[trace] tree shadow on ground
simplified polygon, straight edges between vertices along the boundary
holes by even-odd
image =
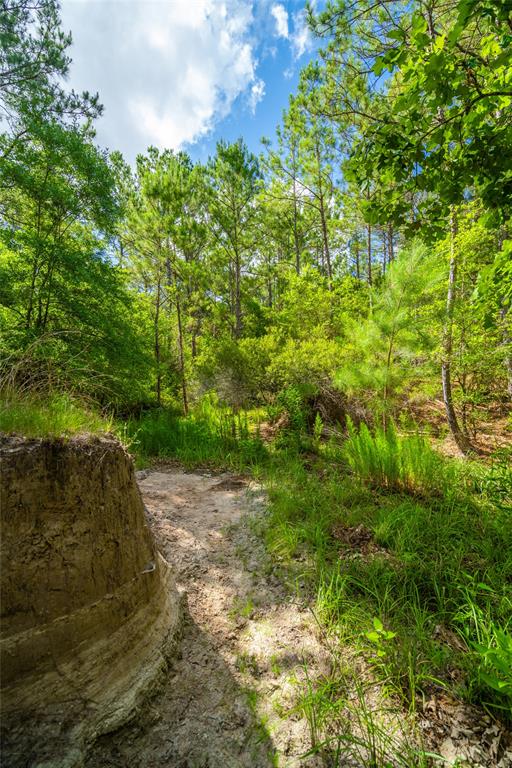
[[[115,732],[101,736],[89,751],[85,764],[86,768],[197,768],[266,768],[275,765],[275,750],[270,735],[256,714],[251,691],[240,685],[216,649],[212,638],[200,629],[185,608],[182,648],[177,657],[171,660],[165,678],[154,695],[145,702],[144,708],[133,721]]]

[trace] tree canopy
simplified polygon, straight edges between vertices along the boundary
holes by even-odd
[[[444,397],[448,424],[461,448],[467,452],[488,409],[505,400],[512,384],[510,341],[510,245],[508,225],[512,195],[512,29],[506,3],[493,0],[330,2],[320,12],[309,8],[309,23],[321,46],[317,58],[303,69],[297,91],[291,97],[273,141],[264,139],[260,156],[253,155],[242,138],[232,143],[221,141],[207,163],[194,163],[186,152],[150,148],[130,167],[118,152],[107,153],[95,144],[94,121],[102,109],[97,96],[66,89],[71,37],[62,31],[56,0],[18,1],[1,5],[0,91],[2,115],[0,190],[3,353],[23,376],[40,378],[51,360],[52,375],[119,409],[154,403],[185,409],[211,390],[236,407],[275,402],[284,388],[297,387],[304,399],[322,392],[337,393],[368,419],[388,421],[437,395]]]

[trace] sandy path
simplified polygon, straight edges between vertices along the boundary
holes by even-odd
[[[139,480],[148,515],[162,552],[176,570],[178,586],[187,596],[181,656],[172,663],[161,690],[149,703],[136,723],[100,740],[86,762],[89,768],[155,768],[165,766],[169,768],[265,768],[269,766],[317,766],[316,759],[301,757],[309,748],[309,732],[305,720],[285,714],[293,704],[294,678],[303,676],[303,664],[306,660],[311,675],[327,670],[328,659],[316,635],[314,622],[307,609],[291,600],[274,574],[253,526],[264,513],[266,503],[260,491],[246,480],[225,474],[216,476],[167,470],[152,472]]]

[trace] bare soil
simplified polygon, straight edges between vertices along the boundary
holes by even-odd
[[[329,658],[317,635],[314,618],[306,606],[294,599],[275,575],[255,528],[266,507],[260,489],[244,477],[191,473],[170,469],[139,473],[139,484],[160,551],[175,569],[179,589],[186,593],[187,604],[180,658],[173,660],[159,691],[133,723],[99,740],[87,759],[87,768],[158,768],[265,768],[272,765],[313,767],[319,765],[318,758],[303,756],[311,746],[306,720],[291,714],[297,680],[303,679],[305,662],[312,677],[329,671]]]

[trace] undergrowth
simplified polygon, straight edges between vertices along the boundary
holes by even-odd
[[[153,458],[171,458],[190,466],[204,464],[210,464],[222,467],[230,467],[239,471],[253,467],[265,461],[267,453],[258,433],[257,424],[252,424],[246,412],[235,413],[230,409],[221,407],[210,398],[204,398],[186,418],[171,411],[162,409],[151,411],[138,418],[130,418],[118,426],[118,432],[123,440],[136,455],[138,464],[145,464]]]
[[[398,697],[413,716],[434,692],[444,690],[459,698],[484,707],[492,715],[512,722],[512,527],[510,523],[512,476],[507,456],[499,455],[491,466],[442,458],[421,436],[400,436],[394,427],[372,433],[364,426],[358,430],[351,425],[347,441],[324,445],[315,459],[293,450],[276,455],[265,473],[270,501],[270,514],[266,534],[268,546],[297,586],[306,584],[307,597],[313,600],[318,618],[341,655],[346,647],[354,648],[393,697]],[[375,739],[385,751],[384,733],[370,723],[358,742],[348,737],[347,702],[332,693],[332,679],[301,694],[298,705],[316,724],[316,750],[355,757]],[[423,764],[418,753],[414,765]],[[384,765],[370,760],[364,765]]]
[[[258,413],[234,412],[228,408],[221,407],[215,397],[204,397],[186,418],[169,408],[153,409],[137,417],[117,419],[110,413],[102,414],[97,406],[89,405],[85,399],[64,392],[44,393],[29,391],[22,393],[13,389],[3,389],[0,398],[0,431],[30,437],[55,437],[70,436],[82,433],[114,433],[134,456],[138,466],[145,466],[156,458],[174,459],[188,466],[207,465],[232,468],[238,471],[248,470],[266,460],[268,454],[258,434]]]
[[[101,415],[96,408],[90,406],[83,400],[64,392],[57,392],[44,395],[32,392],[21,394],[15,390],[3,389],[0,398],[0,431],[31,437],[51,437],[70,436],[80,433],[89,433],[108,432],[112,430],[113,424],[111,417]]]
[[[312,725],[312,748],[334,766],[350,755],[372,766],[384,765],[389,752],[396,751],[399,735],[390,739],[386,718],[399,701],[413,717],[434,692],[444,690],[456,697],[480,705],[494,716],[512,722],[512,528],[510,521],[512,478],[509,455],[502,451],[490,465],[444,459],[419,435],[401,436],[393,426],[375,431],[350,425],[347,440],[322,444],[320,423],[305,453],[293,435],[269,449],[260,441],[257,415],[223,408],[213,399],[205,398],[187,418],[165,409],[149,411],[138,418],[112,423],[65,394],[42,399],[5,398],[0,411],[0,430],[40,436],[114,430],[136,456],[139,465],[158,457],[175,459],[187,465],[209,464],[254,472],[265,484],[270,502],[265,534],[268,546],[290,582],[311,602],[336,657],[349,648],[372,670],[369,682],[339,672],[317,684],[311,681],[298,698],[297,707]],[[383,719],[366,706],[366,686],[380,680],[392,705]],[[416,750],[413,765],[428,764],[421,751]],[[404,751],[401,765],[414,758]]]
[[[448,462],[432,448],[425,437],[419,434],[400,436],[392,422],[387,428],[377,427],[373,434],[363,422],[358,430],[348,419],[348,438],[342,446],[341,455],[356,476],[376,488],[413,494],[447,497],[461,489],[461,465],[454,461]]]

